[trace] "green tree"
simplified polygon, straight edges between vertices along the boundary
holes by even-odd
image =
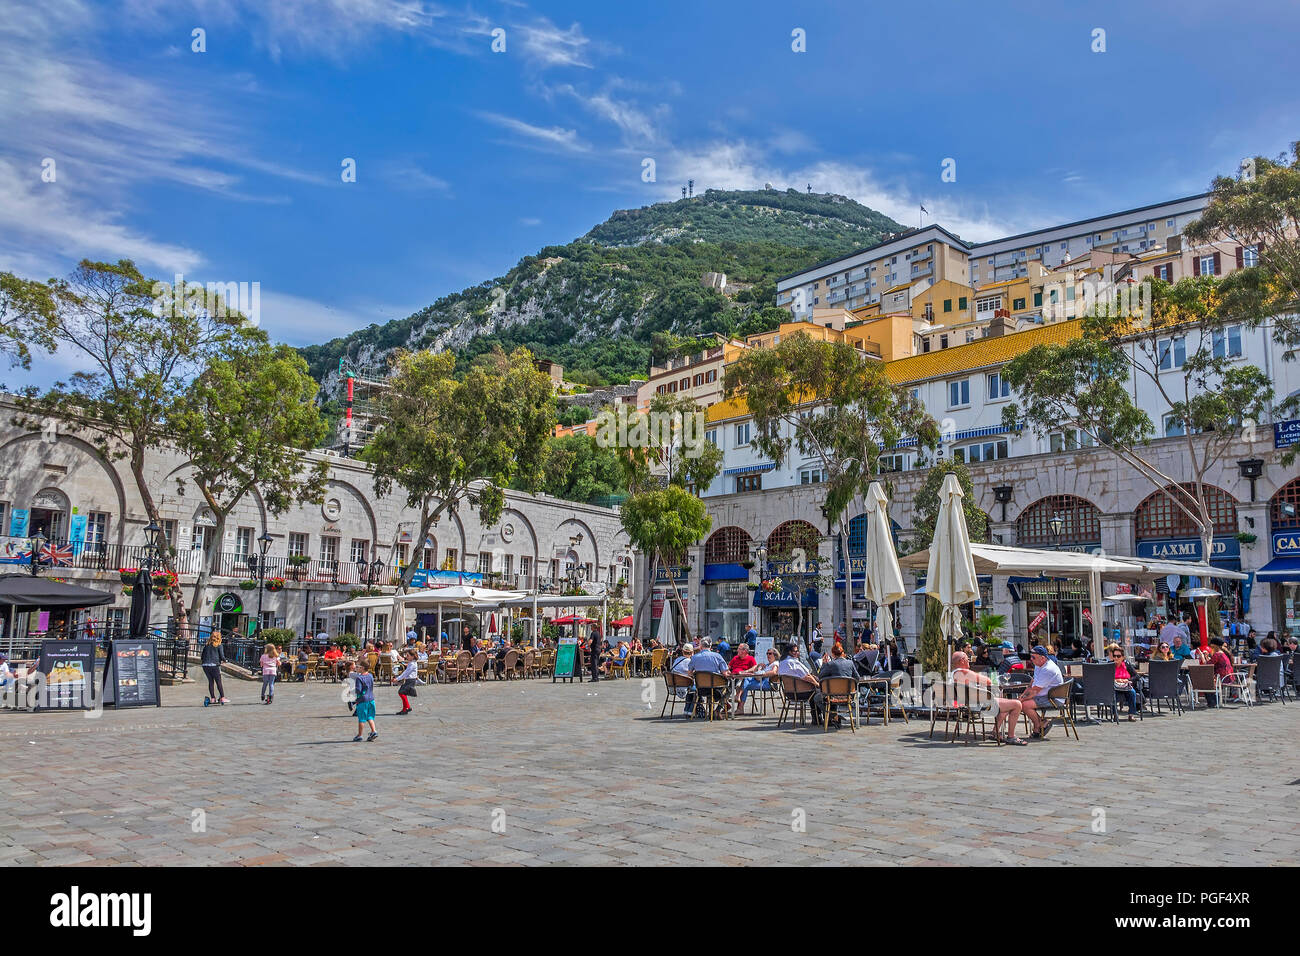
[[[548,440],[544,451],[542,491],[557,498],[588,503],[598,498],[619,494],[624,490],[622,465],[614,450],[600,447],[593,438],[584,434],[571,434]]]
[[[54,351],[55,304],[50,287],[41,283],[21,278],[9,272],[0,272],[0,355],[7,359],[10,367],[30,368],[31,348]]]
[[[603,419],[595,437],[598,446],[619,449],[626,487],[634,491],[660,487],[666,483],[697,491],[707,489],[720,470],[723,456],[721,449],[705,439],[705,410],[690,397],[671,394],[655,395],[646,410],[617,409]]]
[[[42,295],[49,295],[49,331],[58,349],[70,352],[83,366],[65,382],[56,382],[44,395],[29,387],[19,398],[19,424],[36,431],[50,418],[87,440],[109,460],[125,460],[150,521],[162,525],[157,501],[144,473],[147,453],[170,442],[173,417],[192,381],[216,358],[265,340],[265,334],[197,282],[174,288],[146,278],[129,259],[111,263],[83,260],[67,280],[49,280]],[[172,589],[172,616],[181,624],[188,619],[181,590]],[[176,571],[172,557],[164,557],[169,570]]]
[[[1171,285],[1152,279],[1150,319],[1140,321],[1118,309],[1100,306],[1082,319],[1081,336],[1062,345],[1038,345],[1005,365],[1001,374],[1017,397],[1003,412],[1003,424],[1016,429],[1021,421],[1040,435],[1066,427],[1077,428],[1148,480],[1197,526],[1206,561],[1212,555],[1213,519],[1205,478],[1222,461],[1230,446],[1240,438],[1242,427],[1263,420],[1275,392],[1267,375],[1258,367],[1233,359],[1225,350],[1217,279],[1199,276]],[[1148,446],[1151,438],[1178,435],[1182,444],[1182,463],[1193,480],[1184,484],[1159,467]],[[1160,433],[1136,393],[1155,396],[1171,410]]]
[[[322,440],[327,426],[315,402],[318,387],[301,356],[289,346],[258,343],[229,355],[215,358],[184,392],[170,416],[170,435],[178,449],[186,455],[192,470],[191,479],[206,503],[214,527],[207,538],[189,612],[191,625],[197,625],[202,595],[209,581],[230,511],[251,492],[258,493],[271,515],[281,515],[295,502],[320,502],[329,466],[323,459],[311,465],[303,454]],[[183,495],[186,478],[178,478],[178,489]]]
[[[801,458],[819,460],[825,473],[826,513],[830,521],[838,522],[840,553],[848,557],[846,515],[851,505],[861,509],[862,496],[878,474],[881,450],[895,447],[903,438],[916,437],[919,447],[933,447],[938,441],[938,426],[920,402],[888,380],[881,363],[866,358],[849,344],[817,340],[803,333],[795,333],[771,348],[749,349],[727,369],[724,382],[728,397],[743,397],[753,418],[752,444],[764,455],[780,465],[796,450]],[[852,588],[845,587],[845,622],[851,622]]]
[[[712,522],[701,500],[679,485],[670,484],[663,488],[641,491],[630,496],[620,510],[620,522],[633,548],[651,556],[648,581],[653,581],[656,568],[662,563],[669,567],[683,560],[687,549],[709,532]],[[678,589],[670,574],[673,596],[682,615],[684,639],[690,640],[689,620]],[[650,591],[649,586],[639,601],[637,615],[641,613]]]
[[[361,456],[373,465],[376,491],[384,496],[395,486],[405,491],[407,506],[420,511],[419,528],[413,540],[424,541],[437,518],[464,501],[477,508],[484,526],[496,523],[504,506],[504,489],[516,481],[523,488],[535,489],[542,479],[543,450],[556,422],[551,380],[535,368],[531,353],[522,348],[508,354],[498,349],[478,359],[462,380],[454,377],[455,355],[427,351],[399,354],[388,388],[378,397],[377,410],[382,423]],[[400,587],[408,587],[418,564],[411,561],[401,574]]]

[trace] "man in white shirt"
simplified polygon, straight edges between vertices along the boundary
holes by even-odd
[[[777,670],[778,677],[782,675],[795,678],[796,691],[792,696],[797,700],[808,700],[815,723],[822,724],[820,686],[816,678],[799,658],[799,645],[792,641],[788,646],[788,654],[778,663]]]
[[[709,672],[721,675],[728,675],[730,671],[726,660],[719,654],[712,650],[710,638],[702,637],[700,641],[701,650],[690,657],[689,662],[689,672],[693,675],[700,672]],[[705,689],[699,694],[702,701],[715,701],[725,697],[725,685],[723,688]]]
[[[1050,729],[1052,719],[1041,715],[1039,711],[1049,706],[1048,692],[1065,681],[1057,664],[1051,660],[1045,647],[1039,645],[1032,648],[1030,654],[1034,669],[1031,685],[1020,697],[1023,713],[1028,716],[1033,727],[1032,739],[1045,738]]]

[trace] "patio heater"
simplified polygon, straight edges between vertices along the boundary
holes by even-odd
[[[1054,513],[1048,522],[1049,528],[1055,539],[1055,551],[1060,551],[1065,522],[1064,516],[1059,513]],[[1058,631],[1063,637],[1062,603],[1060,579],[1058,575],[1055,580],[1056,596],[1056,616]],[[1094,627],[1099,626],[1098,622],[1094,622]],[[1050,627],[1049,629],[1049,641],[1050,639]],[[1057,651],[1061,650],[1058,645]]]

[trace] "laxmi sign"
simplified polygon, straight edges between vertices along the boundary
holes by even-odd
[[[1137,542],[1137,556],[1152,559],[1167,560],[1204,561],[1202,544],[1199,538],[1151,539]],[[1213,550],[1211,560],[1231,558],[1238,558],[1240,554],[1240,543],[1235,537],[1221,536],[1214,538],[1212,545]]]

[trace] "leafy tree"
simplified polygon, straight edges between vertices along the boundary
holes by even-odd
[[[1258,368],[1229,358],[1223,346],[1218,279],[1198,276],[1172,285],[1152,279],[1151,321],[1142,323],[1118,310],[1100,307],[1082,319],[1081,336],[1062,345],[1039,345],[1011,361],[1001,372],[1018,399],[1002,411],[1004,424],[1018,429],[1021,420],[1040,435],[1066,426],[1079,429],[1155,485],[1198,528],[1206,561],[1212,555],[1213,519],[1204,478],[1237,439],[1244,424],[1261,421],[1275,393],[1268,376]],[[1170,409],[1169,427],[1181,433],[1184,463],[1193,480],[1185,487],[1158,466],[1147,445],[1159,434],[1149,414],[1134,395],[1133,386],[1150,387]],[[1180,369],[1170,355],[1181,347],[1186,357]]]
[[[0,355],[7,359],[10,367],[30,368],[31,347],[52,351],[55,347],[54,335],[55,317],[54,301],[49,286],[35,281],[23,279],[9,272],[0,272]]]
[[[499,349],[479,359],[462,380],[454,378],[455,356],[446,352],[401,353],[388,387],[377,400],[381,424],[361,456],[373,465],[377,494],[386,495],[395,485],[406,492],[407,505],[420,511],[420,526],[413,540],[424,541],[436,519],[464,501],[477,508],[483,525],[496,523],[504,506],[504,489],[513,482],[534,489],[542,479],[543,449],[556,423],[550,378],[536,369],[530,352],[520,349],[508,354]],[[400,587],[408,587],[418,564],[411,561],[401,574]]]
[[[656,567],[662,564],[669,567],[683,559],[688,547],[709,533],[712,522],[701,500],[676,483],[662,488],[641,491],[628,497],[620,510],[620,522],[632,546],[650,556],[649,580],[653,581]],[[672,593],[682,614],[684,639],[690,640],[689,620],[675,581],[672,581]],[[649,596],[649,587],[639,601],[638,616]]]
[[[49,331],[58,348],[73,352],[84,367],[42,394],[30,387],[19,397],[20,424],[35,431],[50,416],[94,445],[108,459],[126,461],[149,520],[161,526],[159,506],[145,474],[146,453],[171,441],[172,421],[193,379],[215,359],[264,340],[266,335],[195,282],[174,289],[146,278],[129,259],[111,263],[83,260],[67,280],[50,280],[41,295],[49,298]],[[180,623],[188,619],[180,589],[171,589],[173,617]],[[168,570],[176,570],[169,554],[163,558]]]
[[[597,498],[620,494],[624,490],[622,466],[614,450],[600,447],[593,438],[583,433],[548,439],[543,457],[541,490],[550,495],[566,500],[590,503]]]
[[[271,346],[260,342],[231,354],[214,358],[181,396],[170,418],[171,439],[190,461],[193,481],[208,507],[214,526],[203,553],[189,613],[191,625],[197,625],[201,598],[209,581],[230,511],[250,492],[258,492],[271,515],[281,515],[295,502],[321,501],[329,468],[325,460],[309,465],[301,452],[314,447],[324,437],[326,425],[315,402],[318,388],[299,353],[285,345]],[[178,489],[183,495],[185,479],[178,479]]]
[[[704,409],[690,397],[672,394],[654,395],[646,411],[630,410],[617,412],[626,416],[626,435],[610,434],[609,418],[598,431],[595,440],[600,444],[619,447],[621,461],[624,467],[626,486],[634,491],[661,486],[664,482],[695,490],[707,489],[720,470],[723,456],[721,449],[704,439]]]
[[[748,350],[726,370],[724,383],[728,397],[743,397],[753,418],[752,445],[779,465],[795,450],[803,458],[816,457],[826,473],[826,513],[830,521],[839,521],[840,554],[848,556],[846,514],[851,505],[861,506],[862,497],[878,473],[880,452],[913,435],[921,447],[933,447],[938,441],[938,426],[919,401],[887,379],[881,363],[866,358],[849,344],[814,339],[798,332],[771,348]],[[852,588],[845,587],[845,622],[851,622]]]

